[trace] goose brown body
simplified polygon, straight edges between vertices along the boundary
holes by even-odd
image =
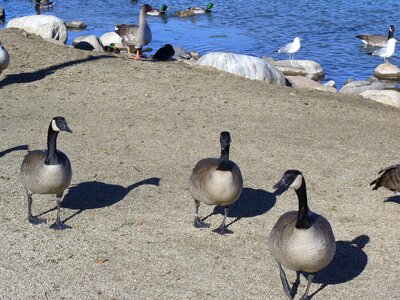
[[[391,191],[398,193],[400,192],[400,164],[396,164],[388,167],[380,171],[378,174],[382,174],[382,175],[369,184],[374,185],[373,190],[375,190],[379,188],[380,187],[384,187],[390,190]]]

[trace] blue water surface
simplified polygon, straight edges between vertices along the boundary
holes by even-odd
[[[393,24],[400,32],[400,1],[396,0],[375,1],[369,0],[337,0],[333,1],[317,0],[296,0],[266,1],[258,0],[236,1],[213,1],[215,7],[212,14],[183,18],[174,16],[175,12],[193,5],[206,7],[207,3],[181,0],[175,1],[153,1],[149,2],[125,0],[56,0],[55,8],[40,13],[54,15],[66,21],[77,19],[84,21],[89,27],[81,32],[69,32],[68,45],[76,36],[94,34],[98,36],[114,30],[115,23],[138,23],[139,8],[146,3],[158,8],[164,3],[169,7],[166,17],[147,17],[153,33],[153,40],[149,46],[155,50],[167,43],[175,44],[190,50],[197,50],[201,55],[214,51],[224,51],[257,56],[270,56],[276,59],[288,59],[284,54],[273,53],[296,36],[303,37],[302,46],[295,59],[311,59],[321,64],[326,73],[325,80],[334,79],[339,87],[348,78],[359,80],[373,76],[374,68],[384,60],[367,54],[374,49],[365,49],[355,35],[363,33],[378,33],[386,35],[389,25]],[[0,4],[6,11],[6,22],[12,18],[36,14],[34,7],[35,0],[0,0]],[[395,64],[400,61],[395,55],[390,61]]]

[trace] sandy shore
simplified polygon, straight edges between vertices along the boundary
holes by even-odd
[[[297,208],[296,194],[291,190],[276,198],[272,187],[286,169],[297,168],[304,173],[307,183],[310,208],[324,215],[331,221],[337,241],[337,254],[332,264],[320,274],[310,289],[314,299],[400,299],[400,247],[398,224],[400,213],[399,197],[385,202],[393,194],[385,190],[372,191],[369,185],[381,168],[400,162],[400,110],[357,97],[279,87],[248,80],[214,70],[199,68],[172,62],[158,63],[130,60],[121,55],[102,55],[55,45],[13,30],[0,31],[0,40],[11,54],[11,66],[0,75],[0,229],[0,299],[285,299],[276,264],[266,247],[266,239],[273,225],[283,212]],[[74,133],[59,135],[58,147],[70,156],[74,172],[72,185],[66,195],[61,217],[73,228],[59,233],[48,228],[55,218],[54,203],[52,196],[34,196],[33,212],[44,216],[49,222],[35,227],[26,221],[27,206],[19,176],[19,167],[27,149],[45,148],[48,123],[56,115],[64,116]],[[240,199],[232,209],[229,219],[234,234],[221,236],[211,232],[222,220],[221,210],[202,205],[199,212],[204,216],[216,212],[206,220],[212,223],[210,231],[195,229],[192,225],[194,205],[187,186],[192,167],[200,158],[219,155],[219,132],[228,129],[232,134],[231,158],[241,167],[245,188]],[[296,299],[304,292],[306,280],[302,276]],[[295,279],[293,272],[288,272],[291,282]]]

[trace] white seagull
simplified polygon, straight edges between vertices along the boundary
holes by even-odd
[[[293,41],[293,42],[287,44],[283,47],[276,51],[276,52],[281,53],[285,53],[289,54],[289,58],[291,62],[294,58],[294,54],[299,50],[301,46],[300,41],[303,40],[299,37],[295,37]]]
[[[4,69],[5,70],[8,66],[10,61],[10,58],[8,53],[6,49],[0,44],[0,75]]]
[[[386,63],[386,59],[390,57],[394,54],[396,45],[397,41],[398,42],[395,38],[391,38],[387,41],[387,45],[384,47],[380,49],[373,52],[372,55],[377,56],[384,58],[384,62]]]

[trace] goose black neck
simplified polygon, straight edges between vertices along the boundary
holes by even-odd
[[[309,208],[307,203],[307,199],[306,184],[304,178],[303,179],[301,186],[297,189],[296,190],[297,198],[298,196],[299,206],[298,215],[297,219],[296,228],[303,229],[308,229],[311,225],[311,223],[308,216],[309,212]]]
[[[217,169],[217,170],[224,171],[230,171],[231,169],[229,163],[229,145],[222,149],[221,150],[221,156],[219,165]]]
[[[388,39],[393,38],[393,31],[391,30],[389,30],[388,35]]]
[[[55,165],[59,164],[59,160],[58,160],[56,144],[58,133],[58,132],[53,130],[52,125],[51,123],[48,130],[47,143],[47,156],[45,162],[46,165]]]

